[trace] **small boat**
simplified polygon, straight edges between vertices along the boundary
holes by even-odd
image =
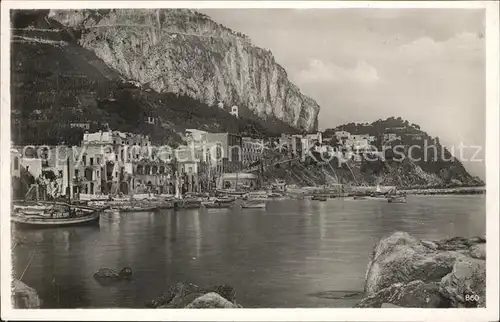
[[[225,208],[231,208],[233,204],[231,203],[210,202],[209,202],[205,202],[201,204],[208,209]]]
[[[175,200],[173,204],[174,209],[187,209],[200,208],[201,206],[201,201],[200,201],[196,199],[177,199],[179,200]]]
[[[259,209],[266,208],[266,203],[264,202],[244,202],[241,204],[241,208],[248,209],[261,208]]]
[[[270,198],[278,198],[282,197],[282,194],[274,192],[272,192],[268,194],[267,197]]]
[[[385,201],[387,200],[387,196],[383,194],[374,194],[372,195],[367,197],[367,199],[372,200],[380,200]]]
[[[235,198],[227,196],[223,197],[219,197],[214,199],[215,202],[223,203],[227,203],[230,204],[234,202],[235,200]]]
[[[12,223],[21,228],[45,228],[67,226],[98,225],[100,217],[101,211],[90,207],[68,205],[66,210],[55,209],[49,210],[46,212],[37,214],[27,213],[22,210],[18,210],[12,214],[11,219]]]
[[[103,212],[107,214],[117,215],[121,212],[120,211],[119,209],[112,208],[108,208],[110,209],[105,209]]]
[[[247,193],[244,191],[239,191],[232,189],[217,189],[216,192],[217,193],[221,195],[234,196],[238,196],[240,197]]]
[[[367,196],[361,195],[356,195],[352,198],[355,200],[367,200],[368,198]]]
[[[402,195],[403,196],[392,196],[388,198],[388,203],[406,203],[407,201],[406,196]]]
[[[325,202],[323,201],[327,201],[327,197],[325,196],[321,196],[315,195],[317,196],[314,196],[310,199],[312,200],[321,201]]]
[[[147,212],[156,211],[158,208],[158,206],[136,205],[121,205],[121,206],[117,208],[122,212]]]

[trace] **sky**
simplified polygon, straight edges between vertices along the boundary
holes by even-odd
[[[225,26],[248,35],[254,45],[271,50],[277,62],[287,70],[289,79],[299,87],[302,93],[314,98],[320,106],[319,125],[321,130],[350,122],[370,122],[392,116],[400,116],[411,123],[415,123],[432,136],[438,136],[441,142],[450,149],[454,148],[458,157],[458,148],[461,142],[465,145],[463,156],[470,159],[476,150],[473,146],[482,147],[478,158],[484,158],[485,130],[485,62],[484,11],[480,9],[352,9],[207,9],[199,10]],[[464,164],[471,173],[484,179],[484,163],[464,160]]]

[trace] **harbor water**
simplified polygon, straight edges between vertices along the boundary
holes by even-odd
[[[485,232],[485,195],[457,195],[452,196],[408,196],[407,204],[395,204],[374,200],[329,199],[325,202],[309,200],[268,201],[267,209],[209,209],[163,210],[158,212],[102,214],[99,227],[74,227],[37,230],[13,231],[21,241],[13,250],[14,276],[19,278],[27,267],[22,280],[39,292],[44,308],[143,308],[146,301],[153,299],[174,283],[184,281],[204,286],[228,283],[235,288],[237,301],[245,307],[283,308],[294,307],[350,307],[360,298],[340,296],[362,291],[365,271],[375,243],[382,237],[396,231],[405,231],[421,239],[438,239],[456,236],[483,236]],[[133,280],[102,286],[92,276],[101,266],[119,270],[126,266],[133,269]]]

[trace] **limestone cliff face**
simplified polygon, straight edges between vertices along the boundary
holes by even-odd
[[[191,10],[179,9],[160,9],[150,10],[128,9],[115,9],[111,10],[52,10],[48,16],[75,31],[76,38],[82,47],[92,50],[100,58],[127,78],[149,87],[158,92],[171,92],[188,95],[214,106],[221,100],[226,106],[236,105],[243,109],[247,108],[262,118],[272,117],[283,121],[297,128],[308,131],[316,130],[319,107],[314,100],[302,94],[298,88],[288,80],[286,71],[275,60],[271,52],[252,45],[248,37],[240,33],[235,32],[213,21],[207,16]]]

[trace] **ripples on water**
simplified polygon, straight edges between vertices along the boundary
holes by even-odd
[[[238,301],[246,307],[350,307],[358,300],[353,292],[362,290],[365,271],[374,244],[382,237],[396,230],[406,231],[420,238],[437,239],[454,236],[482,236],[485,231],[485,196],[408,196],[408,204],[393,204],[369,200],[362,201],[331,199],[326,202],[303,200],[270,201],[267,209],[199,209],[179,211],[164,210],[160,213],[128,213],[120,215],[102,215],[99,227],[64,228],[18,232],[27,242],[15,247],[13,259],[15,276],[19,277],[25,268],[34,249],[37,253],[22,280],[39,291],[45,307],[124,307],[139,308],[177,281],[187,281],[202,285],[229,283],[235,287]],[[120,269],[129,265],[133,270],[133,280],[102,287],[93,278],[93,273],[101,267]]]

